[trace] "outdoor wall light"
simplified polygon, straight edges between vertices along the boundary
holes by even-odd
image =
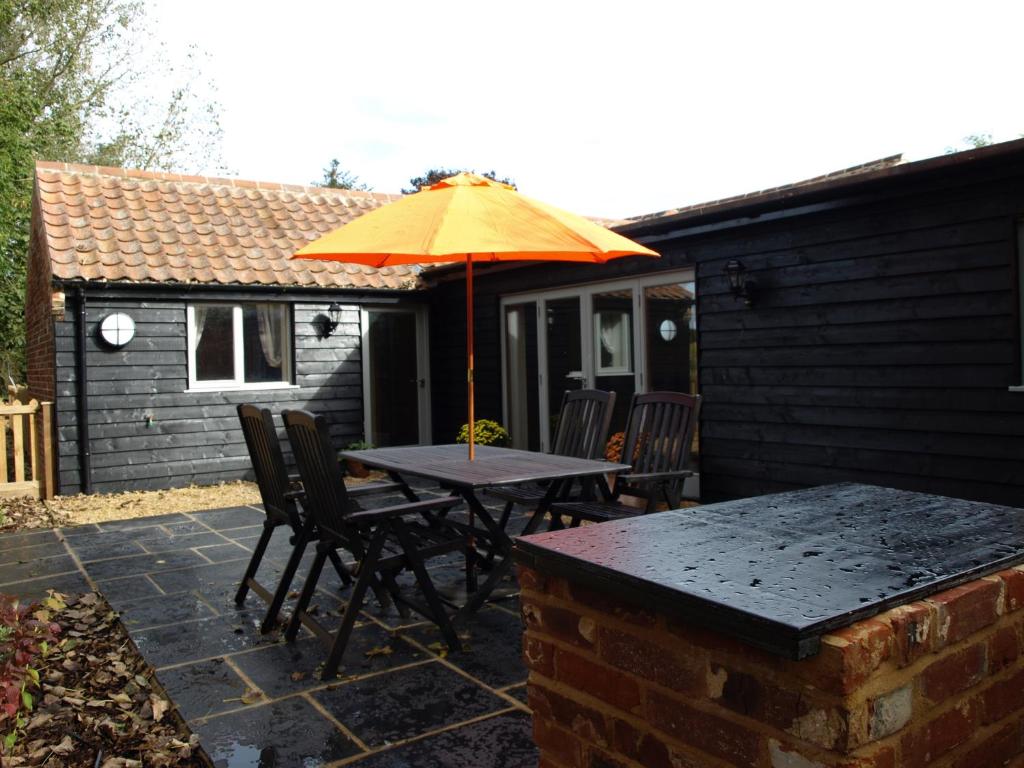
[[[752,307],[757,289],[756,281],[746,276],[746,268],[740,260],[732,259],[724,266],[732,294],[736,298],[742,298],[746,306]]]
[[[317,315],[312,322],[313,325],[319,338],[327,338],[336,330],[341,318],[342,308],[337,302],[332,302],[329,306],[326,315],[322,313]]]

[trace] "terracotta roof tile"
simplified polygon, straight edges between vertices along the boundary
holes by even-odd
[[[56,278],[113,281],[286,285],[380,289],[409,289],[417,287],[420,268],[409,266],[377,269],[333,262],[290,260],[290,256],[307,242],[391,200],[397,196],[216,178],[196,177],[40,161],[36,165],[36,197],[54,273]]]

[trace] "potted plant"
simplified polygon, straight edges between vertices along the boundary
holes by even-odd
[[[492,445],[500,447],[507,447],[510,441],[509,434],[505,428],[497,422],[489,419],[475,420],[474,429],[474,441],[476,445]],[[467,443],[469,435],[468,424],[463,424],[456,439],[456,443]]]
[[[364,478],[369,476],[369,471],[362,462],[349,458],[345,458],[345,465],[347,474],[355,478]],[[346,451],[358,451],[371,449],[375,446],[364,440],[360,440],[353,442],[346,446]]]

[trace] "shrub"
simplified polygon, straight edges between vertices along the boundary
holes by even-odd
[[[17,598],[0,594],[0,731],[6,734],[3,739],[4,751],[9,751],[15,743],[18,730],[26,724],[22,714],[33,709],[34,700],[31,690],[39,688],[38,660],[46,657],[60,630],[57,624],[50,621],[51,610],[61,610],[65,604],[54,592],[42,604],[34,603],[23,605]]]
[[[509,435],[506,429],[496,421],[484,419],[474,421],[474,442],[478,445],[492,445],[502,447],[509,445]],[[468,424],[464,424],[461,428],[457,437],[456,443],[468,443],[469,432]]]
[[[621,457],[624,445],[625,434],[621,431],[613,434],[606,444],[605,455],[606,460],[617,463]]]

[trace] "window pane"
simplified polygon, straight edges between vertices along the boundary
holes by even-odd
[[[287,369],[285,361],[288,348],[286,339],[290,333],[283,306],[279,304],[242,304],[244,359],[244,382],[249,383],[280,382],[284,380],[284,373]]]
[[[197,381],[234,380],[234,365],[233,308],[222,306],[199,306],[194,306],[196,344],[195,365],[196,370],[195,377]]]
[[[593,296],[596,359],[598,375],[622,374],[631,374],[633,370],[632,337],[632,322],[633,301],[631,289],[597,295]]]

